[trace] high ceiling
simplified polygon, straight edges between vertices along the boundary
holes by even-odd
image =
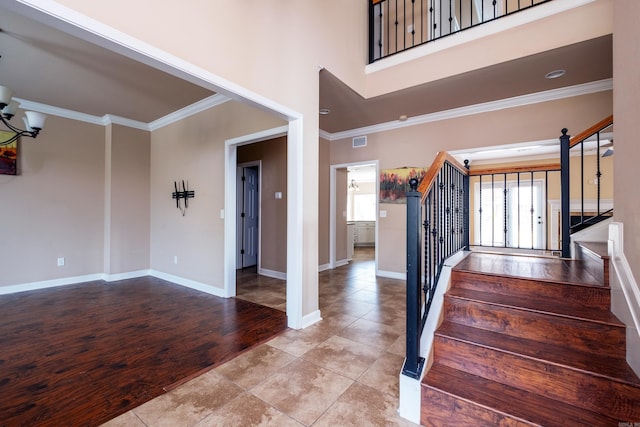
[[[328,108],[332,113],[320,117],[320,129],[332,133],[398,120],[401,115],[411,117],[548,90],[612,78],[612,37],[609,35],[485,68],[368,99],[364,99],[327,70],[322,70],[320,74],[320,108]],[[544,77],[549,71],[563,69],[567,72],[563,77],[551,80]]]
[[[15,97],[96,116],[109,114],[146,123],[151,122],[212,95],[212,91],[24,17],[0,4],[0,84],[13,89]],[[396,120],[402,115],[410,117],[536,92],[600,80],[612,77],[612,37],[606,36],[569,46],[365,100],[327,70],[320,71],[320,108],[330,108],[331,114],[320,117],[320,129],[333,133]],[[543,78],[547,72],[561,68],[568,72],[563,78],[552,80]]]
[[[146,123],[151,122],[214,94],[210,91],[128,58],[16,14],[0,4],[0,85],[11,88],[15,97],[100,117],[108,114]]]

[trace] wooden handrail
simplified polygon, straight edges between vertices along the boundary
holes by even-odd
[[[433,184],[438,173],[445,163],[447,161],[466,175],[468,175],[469,171],[447,152],[438,152],[432,164],[427,171],[417,190],[422,194],[421,202],[424,203],[426,197],[429,190]]]
[[[597,132],[613,124],[613,114],[597,123],[589,128],[578,134],[570,138],[569,146],[571,148],[583,141]]]
[[[535,172],[556,171],[560,171],[562,165],[558,164],[548,164],[532,166],[504,167],[482,169],[474,170],[470,170],[469,173],[470,176],[488,175],[497,174],[511,174],[520,173]]]

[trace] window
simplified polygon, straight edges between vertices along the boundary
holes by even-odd
[[[352,218],[349,220],[360,221],[376,221],[376,194],[363,194],[355,193],[353,196],[353,205],[351,210],[352,214]]]

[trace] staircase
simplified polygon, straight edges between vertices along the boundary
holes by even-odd
[[[610,288],[603,285],[602,275],[591,265],[591,261],[478,253],[473,252],[452,271],[451,288],[445,295],[442,323],[435,332],[432,365],[422,380],[421,424],[428,426],[615,426],[640,424],[640,381],[625,361],[625,326],[610,311]],[[600,257],[598,262],[609,262]]]

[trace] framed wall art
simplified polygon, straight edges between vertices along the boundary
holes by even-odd
[[[380,176],[380,188],[379,203],[406,203],[406,198],[405,193],[410,190],[409,183],[409,179],[416,178],[420,182],[425,175],[428,168],[424,167],[400,167],[402,168],[386,169],[381,171]]]
[[[9,175],[17,175],[18,171],[18,139],[7,145],[0,145],[0,174]],[[0,131],[0,141],[7,140],[13,136],[13,132]]]

